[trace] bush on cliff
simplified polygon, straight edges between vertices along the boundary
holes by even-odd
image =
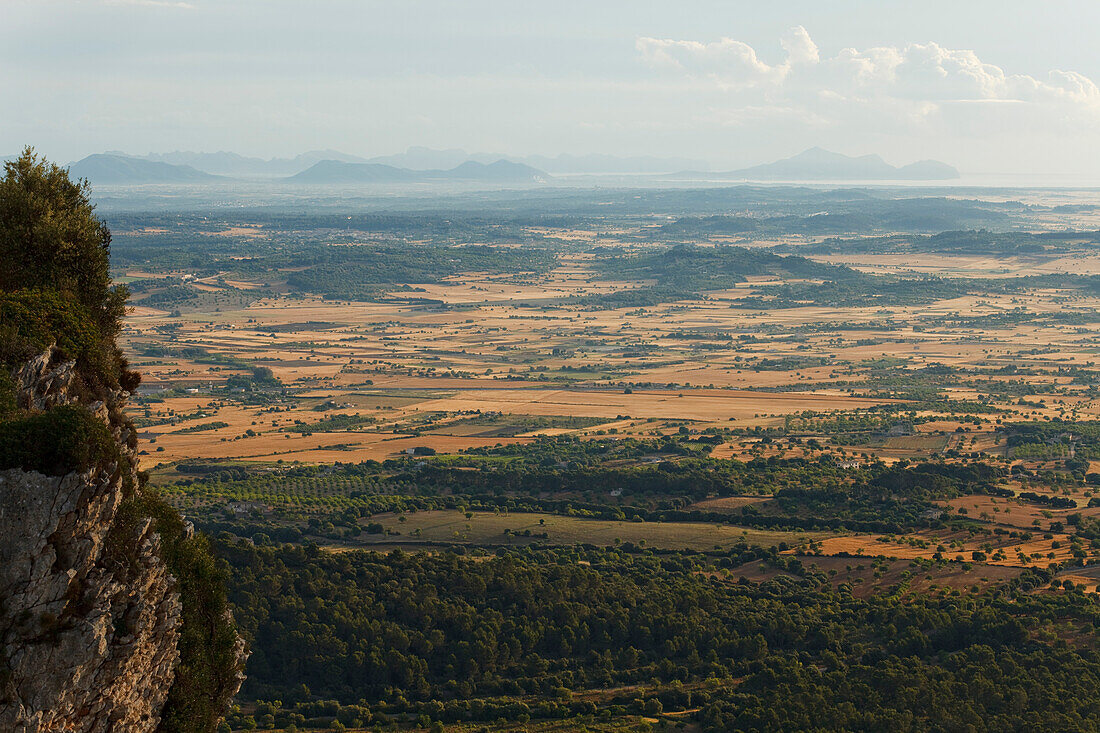
[[[57,476],[123,460],[122,452],[107,427],[88,410],[80,405],[69,405],[0,422],[0,470],[14,468]]]
[[[109,272],[110,234],[106,224],[94,215],[87,181],[71,181],[66,170],[46,161],[27,148],[17,160],[7,162],[0,183],[0,364],[8,371],[55,344],[64,358],[75,360],[80,390],[98,400],[119,387],[132,391],[140,379],[128,366],[115,342],[125,311],[128,289],[111,283]]]

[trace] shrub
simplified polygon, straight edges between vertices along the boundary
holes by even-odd
[[[123,460],[119,446],[105,425],[84,407],[72,405],[55,408],[43,413],[34,414],[0,423],[0,469],[16,468],[59,476],[75,471],[81,471],[114,460]]]
[[[178,731],[213,732],[229,704],[241,669],[237,664],[236,645],[236,628],[229,615],[225,587],[226,574],[212,554],[206,535],[197,534],[190,537],[178,512],[146,487],[135,501],[137,513],[155,519],[155,528],[161,537],[163,557],[178,583],[177,588],[183,607],[179,642],[180,660],[162,715],[159,732]]]

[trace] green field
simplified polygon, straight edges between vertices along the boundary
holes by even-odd
[[[505,513],[473,512],[470,519],[458,510],[432,510],[397,515],[393,514],[377,515],[368,521],[380,523],[387,530],[386,534],[362,534],[359,543],[388,545],[423,542],[474,545],[560,545],[587,544],[607,546],[623,543],[632,543],[660,549],[695,550],[727,549],[739,543],[770,547],[781,545],[795,546],[831,535],[824,532],[767,531],[723,525],[687,522],[656,522],[609,521],[544,513]],[[388,532],[400,532],[396,536]]]

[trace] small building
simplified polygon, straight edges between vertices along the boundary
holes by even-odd
[[[227,509],[237,516],[243,516],[258,512],[265,515],[272,512],[272,507],[261,503],[248,501],[232,501],[227,504]]]

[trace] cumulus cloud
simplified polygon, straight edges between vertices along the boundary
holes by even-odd
[[[769,65],[749,44],[726,37],[714,42],[649,38],[637,38],[636,47],[643,61],[659,71],[705,80],[735,96],[728,100],[757,110],[766,103],[777,110],[801,110],[805,116],[819,120],[831,117],[838,122],[855,111],[874,107],[876,116],[885,114],[911,122],[927,120],[954,107],[975,105],[989,114],[1031,106],[1064,122],[1072,117],[1100,120],[1100,88],[1090,78],[1075,72],[1055,70],[1042,77],[1007,73],[1004,69],[980,59],[974,51],[947,48],[933,42],[862,49],[847,48],[825,58],[804,27],[792,28],[779,42],[786,58]]]
[[[752,47],[740,41],[724,38],[717,42],[705,43],[694,41],[680,41],[650,38],[638,38],[637,47],[645,60],[655,67],[679,70],[691,74],[702,74],[727,83],[749,86],[769,82],[774,83],[782,80],[783,70],[779,67],[773,67],[760,60]]]
[[[781,45],[788,55],[788,65],[819,63],[820,59],[819,49],[803,26],[797,26],[790,29],[786,35],[781,39]]]

